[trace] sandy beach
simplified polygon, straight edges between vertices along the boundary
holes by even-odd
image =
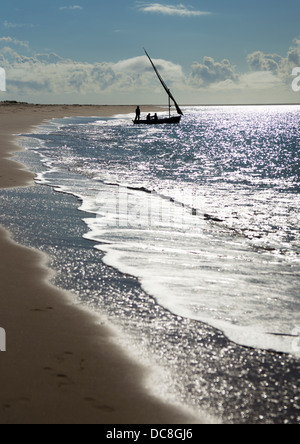
[[[148,371],[130,359],[116,343],[112,330],[107,325],[100,325],[99,317],[75,305],[73,296],[50,285],[52,272],[47,266],[47,257],[39,252],[15,244],[11,236],[4,228],[0,228],[0,272],[1,286],[0,309],[0,326],[7,331],[7,351],[0,354],[0,375],[1,383],[0,406],[0,424],[74,424],[79,423],[118,424],[189,423],[195,420],[190,415],[157,399],[146,391],[143,384]],[[30,132],[30,128],[52,118],[79,116],[110,116],[116,114],[134,112],[134,107],[64,106],[13,104],[0,104],[0,188],[31,186],[34,176],[21,165],[12,160],[11,155],[19,149],[14,134]]]

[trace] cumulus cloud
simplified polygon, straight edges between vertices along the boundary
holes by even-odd
[[[212,57],[204,57],[203,63],[195,62],[192,66],[192,68],[189,80],[191,85],[198,86],[204,86],[209,85],[214,83],[225,82],[234,82],[238,80],[238,75],[236,72],[235,67],[231,64],[229,60],[225,59],[220,62],[215,61]]]
[[[294,65],[294,67],[296,67],[300,66],[300,39],[296,39],[295,42],[295,46],[291,47],[288,52],[286,60],[288,64]]]
[[[195,10],[186,6],[183,4],[175,5],[155,3],[138,3],[137,7],[141,11],[145,13],[153,13],[171,16],[190,17],[200,16],[212,14],[209,12]]]
[[[281,56],[277,54],[267,54],[260,51],[256,51],[248,55],[247,60],[250,67],[251,71],[256,72],[269,72],[276,76],[283,81],[290,84],[290,77],[292,72],[294,68],[300,66],[300,39],[295,39],[294,45],[290,47],[285,57]]]
[[[149,63],[148,57],[144,56],[132,58],[125,60],[120,61],[115,64],[114,67],[115,72],[124,73],[129,73],[144,77],[149,74],[153,79],[155,75],[152,67]],[[157,68],[166,80],[175,81],[185,77],[181,66],[165,60],[161,59],[154,59],[154,62]]]
[[[238,72],[236,68],[229,60],[225,59],[219,62],[210,57],[204,57],[202,64],[197,62],[193,64],[188,80],[190,86],[200,92],[203,98],[205,97],[208,104],[213,97],[216,103],[266,103],[296,101],[297,99],[293,94],[291,88],[291,68],[289,60],[292,58],[293,62],[297,61],[298,50],[291,48],[287,57],[282,57],[276,54],[265,54],[260,51],[256,51],[247,57],[250,70],[245,72]]]
[[[6,98],[30,101],[57,101],[95,102],[106,99],[108,103],[129,103],[133,100],[161,102],[164,96],[160,85],[146,56],[137,57],[121,60],[115,63],[109,62],[86,63],[64,58],[55,53],[35,54],[30,50],[28,43],[17,40],[12,37],[1,37],[0,42],[0,66],[6,70],[7,84]],[[295,40],[293,46],[289,48],[286,55],[266,54],[258,50],[248,55],[249,70],[242,73],[227,59],[218,61],[211,57],[204,57],[201,61],[193,63],[188,74],[185,74],[181,66],[165,59],[153,59],[163,77],[179,100],[192,102],[204,100],[208,103],[221,101],[231,103],[245,101],[249,103],[254,100],[258,103],[262,100],[266,102],[278,101],[279,93],[283,101],[296,101],[297,97],[291,88],[292,71],[296,66],[300,66],[300,40]]]
[[[7,90],[11,93],[21,96],[27,96],[34,95],[39,92],[49,96],[53,95],[76,94],[84,95],[97,94],[127,93],[147,90],[153,92],[160,87],[148,60],[145,56],[122,60],[116,63],[85,63],[63,58],[54,53],[38,54],[28,56],[21,54],[11,47],[5,46],[0,51],[0,65],[7,71]],[[184,76],[181,66],[159,58],[156,63],[171,87],[172,82]]]
[[[291,75],[294,68],[300,66],[300,38],[294,40],[294,43],[287,52],[286,56],[266,53],[258,50],[248,55],[247,60],[250,70],[249,72],[239,73],[229,60],[225,59],[219,62],[210,57],[204,57],[203,63],[195,62],[192,66],[191,72],[189,76],[189,84],[195,88],[208,88],[215,91],[219,90],[254,91],[274,91],[274,97],[279,88],[288,92],[291,90]]]
[[[281,63],[283,58],[280,56],[276,54],[264,54],[264,53],[260,51],[256,51],[249,55],[248,54],[247,60],[252,71],[265,71],[278,72]]]
[[[117,87],[118,80],[109,64],[103,63],[97,63],[93,64],[70,61],[62,58],[55,54],[42,54],[31,57],[27,57],[17,56],[14,63],[5,65],[8,59],[7,54],[3,64],[6,69],[7,73],[8,92],[11,85],[19,94],[30,94],[41,90],[45,95],[58,94],[77,94],[96,93],[113,87]],[[12,59],[13,54],[10,54],[10,59]]]

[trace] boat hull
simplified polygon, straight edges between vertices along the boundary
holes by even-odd
[[[136,125],[152,125],[171,124],[179,124],[182,116],[172,116],[174,117],[162,118],[147,120],[135,120],[132,122]]]

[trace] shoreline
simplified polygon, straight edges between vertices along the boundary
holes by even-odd
[[[49,284],[53,273],[47,266],[47,256],[38,251],[16,244],[9,233],[0,226],[0,247],[2,252],[0,262],[1,293],[0,304],[0,326],[6,330],[7,340],[7,351],[1,354],[0,378],[3,383],[0,398],[0,424],[7,424],[163,424],[185,424],[199,422],[192,413],[166,403],[147,392],[143,383],[148,371],[124,353],[114,339],[113,329],[99,323],[99,317],[75,304],[72,295]],[[33,185],[34,175],[19,163],[12,159],[13,153],[23,150],[17,143],[15,134],[29,132],[31,128],[53,118],[84,116],[108,117],[113,115],[134,112],[133,106],[65,106],[14,104],[0,104],[0,132],[1,136],[0,151],[0,188],[9,188]],[[145,108],[145,112],[154,111],[155,107]]]

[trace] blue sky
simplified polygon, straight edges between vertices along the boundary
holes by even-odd
[[[110,103],[160,100],[156,84],[145,64],[142,48],[144,45],[157,62],[181,101],[203,103],[264,101],[285,102],[299,102],[299,96],[290,89],[292,68],[300,65],[300,2],[293,0],[251,0],[212,0],[208,1],[184,0],[149,1],[121,0],[11,0],[1,5],[0,32],[0,65],[7,70],[7,93],[0,93],[0,100],[12,98],[45,102],[60,100],[75,102],[97,101]]]

